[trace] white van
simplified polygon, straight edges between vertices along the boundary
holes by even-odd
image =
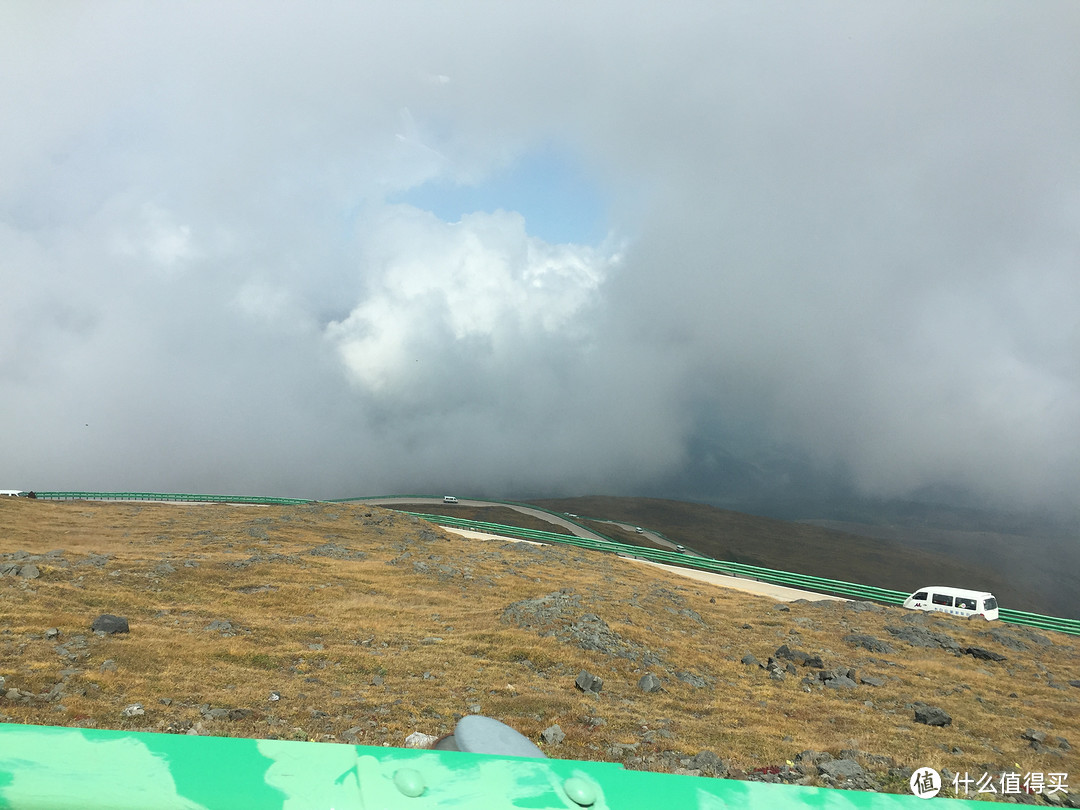
[[[907,598],[903,604],[904,608],[943,612],[964,617],[981,615],[988,620],[998,620],[999,612],[996,597],[991,593],[939,586],[931,586],[920,589]]]
[[[457,504],[458,500],[456,497],[447,495],[448,496],[444,496],[444,503],[449,504]]]

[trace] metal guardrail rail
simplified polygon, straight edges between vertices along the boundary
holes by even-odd
[[[431,810],[435,808],[467,808],[471,810],[577,810],[655,810],[659,808],[737,808],[748,810],[913,810],[925,801],[917,796],[798,786],[626,770],[622,764],[324,743],[0,724],[0,807],[15,810],[279,810],[283,808],[335,808],[339,810]],[[935,799],[934,807],[959,809],[968,805],[955,799]]]
[[[141,492],[93,492],[71,491],[37,491],[35,497],[41,499],[66,500],[109,500],[230,503],[291,505],[311,503],[313,499],[232,495],[163,493]]]
[[[825,594],[878,602],[896,606],[902,605],[909,594],[899,591],[838,580],[794,573],[746,564],[687,555],[682,553],[644,547],[612,541],[598,541],[557,533],[432,514],[405,512],[407,514],[439,524],[506,536],[551,543],[559,543],[659,562],[790,586]],[[1001,620],[1014,624],[1080,636],[1080,620],[1062,618],[1027,612],[1001,608],[999,614]]]
[[[541,542],[567,544],[590,549],[790,586],[825,594],[879,602],[891,605],[901,605],[908,595],[904,592],[739,563],[687,555],[680,553],[622,543],[609,539],[601,541],[558,533],[440,515],[396,510],[434,523]],[[43,491],[34,493],[41,499],[62,499],[195,502],[292,505],[314,502],[310,499],[232,495],[125,492]],[[999,616],[1003,622],[1080,636],[1080,620],[1057,617],[1003,608],[999,608]],[[365,497],[329,500],[334,503],[369,500]],[[536,507],[507,501],[492,501],[509,505]],[[566,520],[565,516],[547,509],[539,508]]]

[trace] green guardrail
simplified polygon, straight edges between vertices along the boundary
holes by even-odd
[[[312,499],[234,495],[194,494],[140,492],[93,492],[71,491],[40,491],[34,493],[36,498],[62,500],[109,500],[230,503],[291,505],[309,503]]]
[[[439,515],[411,512],[403,513],[439,524],[500,535],[551,543],[559,543],[691,568],[789,586],[824,594],[878,602],[895,606],[902,605],[909,594],[894,590],[826,578],[783,571],[752,565],[701,557],[607,540],[602,541],[557,533]],[[1080,636],[1080,620],[1055,617],[1001,608],[998,617],[1008,623]]]
[[[330,810],[429,810],[434,807],[479,810],[579,810],[656,810],[660,808],[739,808],[747,810],[901,810],[919,807],[924,800],[912,795],[874,793],[624,770],[622,764],[338,744],[0,724],[0,807],[15,810],[237,810]],[[961,808],[959,799],[935,799],[934,807]]]

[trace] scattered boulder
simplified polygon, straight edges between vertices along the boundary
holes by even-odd
[[[603,686],[603,680],[599,677],[592,674],[584,670],[581,670],[575,681],[575,686],[579,689],[587,694],[599,694]]]
[[[18,572],[18,577],[26,579],[34,579],[40,577],[40,572],[37,566],[31,563],[21,566]]]
[[[1006,660],[1006,656],[1000,654],[980,647],[964,647],[961,652],[977,659],[984,660],[989,660],[998,662]]]
[[[800,665],[815,668],[823,668],[824,664],[820,656],[812,655],[800,650],[790,648],[785,644],[778,648],[774,654],[775,658],[784,658]]]
[[[689,760],[686,767],[690,769],[700,771],[702,775],[719,778],[724,778],[728,773],[728,767],[717,754],[709,750],[703,750]]]
[[[414,732],[406,737],[404,744],[404,748],[421,749],[430,749],[437,742],[439,737],[420,732]]]
[[[933,726],[943,727],[952,724],[952,718],[943,709],[922,703],[916,703],[911,705],[914,710],[914,718],[915,722]]]
[[[825,687],[839,690],[840,689],[847,689],[856,688],[857,682],[853,679],[846,676],[839,676],[839,677],[828,679],[825,683]]]
[[[929,630],[923,627],[913,626],[904,627],[886,626],[887,631],[899,639],[917,647],[932,648],[939,647],[958,655],[962,653],[960,646],[952,637],[945,634]]]
[[[341,734],[342,739],[347,743],[353,745],[361,745],[361,735],[364,730],[362,726],[354,726]]]
[[[850,634],[843,637],[844,641],[876,653],[887,654],[893,653],[894,649],[887,643],[869,635],[861,634]]]
[[[560,743],[564,740],[566,735],[558,724],[555,724],[541,731],[540,735],[543,742],[549,745],[556,745]]]
[[[826,687],[834,689],[848,689],[855,688],[857,684],[856,672],[853,668],[841,666],[826,670],[823,669],[817,672],[817,681],[823,683]]]
[[[752,653],[748,653],[741,658],[741,663],[748,666],[757,666],[760,668],[764,668],[765,665],[760,662]]]
[[[866,774],[865,769],[855,761],[851,759],[832,759],[821,763],[818,767],[820,772],[828,775],[837,780],[852,779]]]
[[[807,749],[796,755],[794,759],[795,769],[798,773],[807,776],[817,776],[821,764],[832,760],[833,756],[829,753],[824,751],[816,751]]]
[[[91,628],[94,632],[107,634],[130,633],[128,619],[109,614],[102,614],[93,621]]]
[[[125,717],[132,717],[145,715],[145,709],[141,703],[134,703],[124,708],[121,713]]]
[[[676,677],[680,680],[696,688],[703,688],[707,686],[707,682],[705,678],[699,675],[686,671],[681,671],[676,673]]]
[[[652,673],[648,673],[639,679],[638,688],[645,693],[650,693],[658,691],[662,689],[662,683],[658,677]]]

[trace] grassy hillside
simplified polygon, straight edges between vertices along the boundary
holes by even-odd
[[[788,522],[721,509],[703,504],[657,499],[592,496],[580,498],[541,500],[531,502],[553,510],[622,521],[660,531],[672,540],[711,557],[910,592],[929,584],[943,584],[995,592],[1004,607],[1052,614],[1061,604],[1039,584],[1016,580],[1013,569],[996,565],[987,557],[965,548],[954,553],[945,545],[919,548],[916,553],[908,539],[866,536],[808,524]]]
[[[689,580],[617,557],[566,547],[468,540],[387,510],[355,504],[314,504],[284,507],[4,500],[0,504],[0,608],[3,691],[0,719],[10,722],[400,746],[410,732],[449,733],[460,715],[479,712],[507,723],[539,743],[552,757],[626,762],[627,767],[903,791],[912,768],[927,765],[956,772],[1002,770],[1078,773],[1080,653],[1073,638],[866,605],[778,602]],[[916,702],[932,703],[952,716],[951,726],[932,727],[913,720]],[[101,613],[125,617],[130,633],[98,636],[89,628]],[[827,773],[827,758],[853,761],[864,773],[848,779]],[[573,685],[582,669],[604,679],[599,695],[586,695]],[[779,657],[780,646],[822,659],[818,667]],[[556,723],[567,736],[558,744],[542,742],[539,734]],[[973,646],[1003,657],[983,661],[958,651]],[[660,691],[644,692],[638,682],[649,672],[659,678]],[[777,660],[771,672],[745,656]],[[875,651],[851,634],[873,637]]]

